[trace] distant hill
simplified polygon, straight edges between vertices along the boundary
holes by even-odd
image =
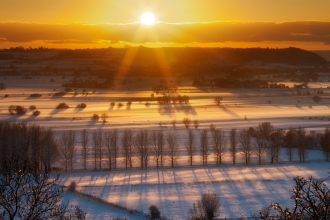
[[[322,57],[328,61],[330,62],[330,50],[324,50],[320,51],[310,51]]]
[[[313,52],[291,47],[282,49],[250,48],[200,48],[188,47],[166,48],[159,48],[134,47],[130,48],[117,48],[97,49],[55,50],[49,49],[39,51],[22,49],[18,51],[8,49],[0,51],[0,60],[12,59],[27,60],[36,58],[36,54],[41,59],[45,53],[52,54],[43,58],[50,60],[64,60],[68,59],[83,60],[101,60],[113,66],[117,66],[127,59],[127,54],[132,54],[133,62],[149,64],[156,66],[163,65],[170,68],[189,68],[194,66],[213,65],[218,65],[222,66],[231,65],[242,65],[251,63],[257,61],[263,63],[275,63],[302,66],[320,66],[329,65],[329,61],[325,60],[326,55],[330,57],[330,53],[319,51]]]
[[[291,65],[328,65],[328,62],[322,57],[312,52],[296,48],[290,47],[291,48],[277,49],[249,48],[244,49],[242,48],[158,48],[154,49],[148,48],[140,48],[137,53],[136,59],[141,61],[150,62],[155,62],[156,57],[152,51],[163,53],[172,65],[180,65],[190,63],[213,62],[221,62],[219,63],[229,62],[241,65],[242,64],[246,64],[253,61],[259,61],[267,63],[281,63]]]

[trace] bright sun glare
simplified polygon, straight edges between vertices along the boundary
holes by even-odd
[[[155,20],[155,18],[153,14],[148,12],[147,12],[143,14],[142,13],[141,19],[141,23],[148,25],[154,24]]]

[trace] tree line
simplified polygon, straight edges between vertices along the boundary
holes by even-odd
[[[261,164],[268,163],[272,164],[280,162],[280,150],[285,147],[289,162],[293,161],[295,154],[300,162],[306,161],[308,153],[312,148],[322,148],[327,161],[330,161],[330,129],[326,128],[323,133],[312,131],[308,133],[304,128],[275,129],[270,122],[264,122],[255,127],[244,129],[238,129],[234,128],[228,131],[215,127],[212,123],[209,129],[196,130],[187,128],[187,134],[183,137],[184,141],[180,141],[177,134],[174,130],[165,131],[161,130],[149,130],[143,129],[136,131],[129,129],[119,130],[115,129],[105,130],[95,130],[91,131],[84,129],[80,131],[71,130],[67,131],[62,131],[57,135],[50,129],[46,129],[36,125],[28,125],[21,123],[0,123],[0,170],[10,169],[9,165],[26,170],[47,171],[61,163],[65,171],[71,171],[77,168],[77,160],[81,163],[84,170],[92,166],[96,170],[106,169],[113,170],[120,168],[129,169],[136,168],[145,169],[151,166],[158,168],[170,165],[172,168],[179,165],[177,160],[184,155],[187,159],[187,165],[191,166],[199,164],[206,166],[211,164],[218,166],[224,164],[224,154],[230,155],[231,165],[237,164],[239,154],[243,159],[245,164]]]

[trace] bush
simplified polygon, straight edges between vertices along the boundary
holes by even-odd
[[[72,181],[69,186],[68,189],[68,191],[72,192],[76,191],[76,182]]]
[[[186,128],[189,128],[191,122],[189,118],[185,117],[187,118],[184,118],[182,122]]]
[[[36,93],[34,93],[29,96],[31,97],[41,97],[43,95]]]
[[[33,115],[36,116],[40,115],[40,111],[39,110],[35,110],[34,112],[33,110]]]
[[[55,80],[54,79],[50,79],[50,82],[55,82]]]
[[[88,106],[84,103],[81,103],[76,106],[78,108],[86,108]]]
[[[36,108],[36,106],[34,105],[32,105],[28,108],[31,110],[35,110]]]
[[[122,103],[118,103],[118,107],[122,107],[124,105]]]
[[[193,204],[193,209],[192,207],[189,211],[189,218],[187,219],[191,220],[204,219],[211,220],[215,217],[220,214],[220,208],[221,204],[219,199],[215,193],[205,193],[207,194],[203,194],[201,200],[199,200],[196,205],[196,203]]]
[[[102,121],[105,123],[108,117],[108,114],[106,113],[102,113],[101,116]]]
[[[54,92],[53,96],[58,96],[62,97],[62,96],[66,95],[66,93],[62,91],[61,92],[55,93]]]
[[[7,95],[6,93],[4,97],[6,98],[9,97],[8,93]]]
[[[56,107],[56,109],[66,109],[70,107],[67,105],[67,104],[63,102],[64,103],[59,103]]]
[[[116,106],[115,105],[115,102],[111,102],[110,105],[112,107]]]
[[[151,217],[151,219],[160,219],[160,216],[161,214],[157,206],[155,205],[151,205],[149,208],[149,213]]]
[[[99,120],[99,118],[100,118],[98,114],[93,114],[92,119],[93,120]]]
[[[131,106],[132,102],[130,101],[128,101],[126,105],[129,106]]]
[[[9,113],[13,115],[21,115],[26,113],[27,111],[24,107],[20,106],[10,105],[8,111],[9,109]]]
[[[72,92],[73,90],[71,88],[67,87],[66,89],[65,87],[65,92]]]

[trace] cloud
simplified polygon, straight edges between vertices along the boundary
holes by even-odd
[[[317,42],[325,44],[330,44],[330,22],[305,21],[276,23],[272,22],[222,22],[200,23],[182,23],[178,24],[172,23],[158,23],[151,26],[146,26],[138,23],[124,24],[96,24],[92,25],[80,24],[66,24],[68,25],[52,24],[22,23],[18,22],[4,22],[0,23],[0,41],[13,42],[25,42],[42,41],[53,44],[85,44],[99,42],[120,42],[143,43],[153,43],[157,42],[162,43],[172,42],[179,43],[189,43],[196,42],[201,43],[224,42],[261,42],[266,41],[281,42],[285,41],[308,42]]]

